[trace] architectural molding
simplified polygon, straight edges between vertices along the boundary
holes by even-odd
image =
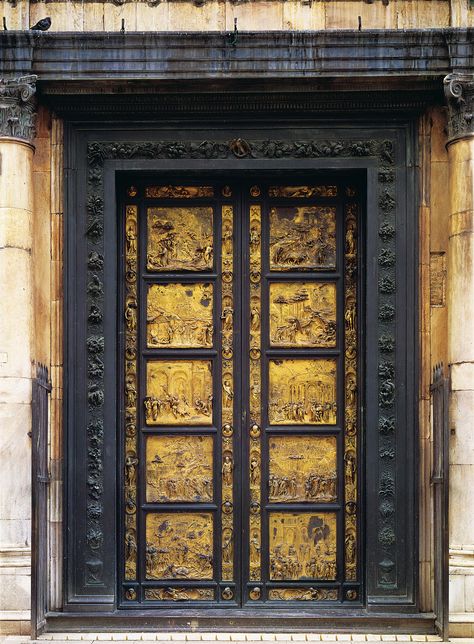
[[[444,86],[445,94],[448,106],[448,131],[450,140],[474,136],[474,74],[470,73],[454,73],[447,75],[444,79]]]
[[[33,75],[29,75],[16,78],[0,78],[0,138],[7,137],[15,138],[31,142],[35,136],[35,102],[36,84],[37,76]]]
[[[31,549],[28,547],[2,547],[0,550],[0,568],[18,568],[22,567],[31,568]]]

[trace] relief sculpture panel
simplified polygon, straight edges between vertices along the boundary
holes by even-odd
[[[283,282],[270,283],[269,293],[270,319],[270,341],[272,346],[291,347],[336,347],[336,285],[332,283],[299,282],[291,283]]]
[[[212,363],[208,360],[154,360],[147,363],[146,374],[146,396],[144,400],[145,416],[147,425],[212,425]]]
[[[182,501],[187,502],[211,502],[213,498],[213,438],[209,436],[202,436],[188,435],[186,436],[151,436],[147,438],[146,449],[146,500],[153,503]]]
[[[335,424],[337,414],[336,361],[332,359],[317,359],[274,359],[269,361],[269,394],[268,411],[270,424],[277,425],[312,425]]]
[[[269,441],[269,501],[274,503],[283,502],[334,502],[337,497],[337,443],[335,437],[307,436],[272,436]]]
[[[185,284],[154,284],[149,287],[147,301],[147,345],[151,348],[167,347],[172,348],[211,348],[213,343],[213,285],[207,283]]]
[[[317,206],[302,206],[288,207],[271,207],[270,212],[270,269],[277,271],[334,269],[336,265],[336,211],[335,207]]]
[[[302,580],[311,579],[332,580],[336,578],[337,569],[336,562],[336,513],[326,513],[322,514],[283,512],[279,513],[271,512],[269,518],[270,580]]]
[[[162,207],[158,208],[148,208],[148,216],[147,268],[151,271],[177,271],[181,270],[194,271],[210,270],[213,266],[213,209],[209,207]]]
[[[146,579],[213,579],[213,516],[209,513],[163,513],[149,513],[146,518]]]

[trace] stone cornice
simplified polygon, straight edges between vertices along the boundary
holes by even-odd
[[[450,140],[474,136],[474,74],[458,73],[453,73],[446,76],[444,80],[445,95],[447,100],[449,117],[448,122],[448,131]]]
[[[6,137],[31,142],[35,135],[35,104],[36,82],[37,78],[34,74],[17,78],[0,78],[0,138]]]

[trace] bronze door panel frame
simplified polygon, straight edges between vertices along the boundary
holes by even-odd
[[[364,195],[335,197],[330,191],[304,190],[303,181],[288,181],[290,196],[280,196],[275,179],[258,182],[260,194],[251,195],[255,186],[227,181],[184,181],[178,194],[169,183],[160,190],[150,190],[143,181],[135,183],[136,194],[124,196],[124,207],[136,204],[143,223],[146,203],[156,208],[182,207],[186,200],[203,207],[211,201],[215,204],[213,261],[192,272],[150,271],[146,264],[147,235],[139,232],[138,308],[137,341],[140,351],[137,367],[139,384],[147,381],[145,364],[211,363],[213,382],[213,416],[208,425],[204,399],[199,401],[200,414],[191,415],[189,395],[175,403],[176,394],[168,390],[166,403],[154,392],[149,408],[137,404],[136,457],[127,447],[124,457],[124,482],[136,479],[136,535],[145,535],[145,516],[151,512],[210,513],[213,518],[213,543],[204,542],[211,549],[214,574],[232,563],[236,575],[213,578],[186,575],[175,568],[164,577],[148,576],[154,552],[138,553],[143,540],[121,545],[121,564],[136,547],[138,577],[123,580],[120,589],[122,607],[199,605],[225,608],[247,604],[257,607],[328,602],[333,606],[348,601],[353,607],[363,601],[360,516],[360,438],[351,450],[344,448],[344,408],[351,399],[356,415],[351,422],[358,428],[357,401],[359,394],[357,361],[359,350],[348,363],[345,327],[357,338],[359,314],[348,313],[346,291],[352,280],[343,272],[355,240],[348,241],[346,212],[348,201],[359,204]],[[314,201],[336,204],[336,262],[321,270],[320,264],[288,269],[293,255],[280,247],[277,254],[288,262],[283,270],[271,270],[268,229],[271,201],[277,199],[287,208],[309,209]],[[204,482],[187,477],[194,490],[187,496],[173,487],[170,501],[147,502],[146,443],[153,437],[203,436],[213,441],[213,484],[206,490]],[[337,572],[322,574],[311,558],[289,576],[271,572],[269,525],[270,516],[312,515],[314,526],[322,512],[333,517],[337,532]],[[334,388],[339,407],[307,403],[304,415],[269,419],[267,396],[270,364],[289,360],[299,367],[306,361],[310,374],[312,365],[337,363]],[[321,437],[337,443],[336,481],[331,473],[319,480],[299,479],[297,493],[283,493],[283,500],[268,499],[267,483],[270,479],[269,440],[291,438],[291,431],[303,440]],[[154,314],[158,343],[152,347],[146,322],[148,315],[146,291],[154,284],[196,285],[198,290],[205,284],[212,285],[213,346],[198,324],[187,344],[175,345],[163,335],[160,317],[176,321],[176,333],[185,318],[170,310]],[[276,290],[287,283],[292,290],[325,283],[337,289],[336,325],[329,305],[327,319],[318,318],[310,307],[303,308],[305,330],[291,328],[291,305],[279,319],[284,343],[270,342],[269,298],[272,287]],[[247,218],[258,204],[261,216],[261,276],[251,275],[252,237]],[[241,413],[252,397],[246,363],[261,363],[261,417],[254,422],[252,407]],[[233,250],[235,262],[233,271],[224,265],[229,240],[219,226],[226,207],[231,207],[235,229]],[[258,278],[261,290],[259,329],[248,339],[247,334],[256,323],[248,290]],[[252,580],[249,554],[252,548],[260,553],[259,571]],[[252,517],[261,516],[259,544],[252,545]],[[355,496],[344,506],[342,499],[351,477]],[[224,301],[231,284],[234,314],[230,317]],[[328,185],[341,191],[348,185],[337,174]],[[331,389],[329,383],[320,381],[308,386],[313,392]],[[347,368],[355,369],[355,384],[344,385]],[[125,341],[133,323],[133,312],[125,315]],[[356,234],[355,277],[360,260],[356,254],[362,243]],[[150,394],[140,385],[137,392],[139,402]],[[260,501],[252,500],[252,479],[259,492]],[[229,424],[226,407],[234,409],[234,422]],[[258,444],[260,465],[251,464]],[[156,377],[162,392],[164,377],[158,370]],[[131,293],[124,291],[125,310]],[[362,285],[355,283],[354,300]],[[233,378],[228,379],[229,365],[233,365]],[[121,516],[129,516],[125,502]],[[172,382],[177,382],[171,365]],[[225,324],[233,329],[226,335]],[[158,497],[163,500],[163,485]],[[126,261],[127,244],[123,241]],[[356,564],[351,574],[352,559]],[[222,414],[223,422],[215,422]]]

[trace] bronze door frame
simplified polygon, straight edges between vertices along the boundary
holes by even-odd
[[[240,216],[242,222],[242,226],[237,223],[234,229],[236,234],[235,245],[235,257],[241,257],[243,260],[243,266],[241,271],[234,271],[234,276],[239,283],[236,298],[238,301],[240,295],[240,316],[234,316],[234,335],[238,343],[234,348],[236,383],[237,384],[238,373],[242,374],[242,387],[235,386],[234,391],[236,392],[235,407],[236,420],[241,415],[242,423],[235,422],[235,440],[234,445],[242,445],[242,453],[240,458],[235,458],[234,462],[241,466],[239,474],[235,479],[234,487],[238,489],[238,480],[242,485],[242,504],[239,504],[237,498],[235,498],[234,507],[234,511],[236,515],[236,529],[234,529],[234,534],[243,533],[244,537],[241,544],[241,548],[237,549],[234,565],[236,571],[243,570],[246,557],[241,555],[249,550],[249,534],[245,527],[246,521],[246,517],[240,516],[244,505],[243,499],[247,499],[245,506],[250,507],[251,502],[249,496],[248,477],[244,477],[244,472],[249,461],[248,446],[246,440],[241,440],[241,437],[246,437],[248,432],[248,422],[251,416],[248,409],[240,414],[237,410],[243,408],[240,399],[245,400],[246,395],[241,395],[243,392],[248,391],[248,383],[247,370],[244,366],[245,362],[239,363],[239,357],[248,354],[248,349],[247,334],[244,334],[243,347],[240,346],[240,339],[243,335],[238,329],[244,330],[246,326],[244,318],[248,318],[249,304],[246,286],[249,282],[248,267],[248,245],[242,242],[243,239],[248,239],[249,235],[248,224],[248,214],[252,203],[258,202],[262,204],[262,210],[268,209],[265,199],[263,202],[261,197],[257,199],[251,197],[250,192],[252,185],[249,181],[239,185],[239,190],[234,190],[233,205],[234,203],[234,221],[237,222]],[[239,579],[234,579],[235,584],[221,584],[217,586],[219,596],[219,600],[211,604],[205,601],[193,602],[186,601],[185,605],[191,604],[196,607],[203,608],[209,606],[226,608],[237,607],[242,603],[243,606],[247,605],[253,608],[262,608],[265,606],[275,608],[282,605],[282,602],[269,601],[265,602],[258,601],[263,596],[259,593],[255,593],[256,589],[262,589],[261,583],[256,583],[246,582],[243,573],[242,584],[243,594],[241,599]],[[358,509],[359,522],[358,533],[358,576],[359,578],[357,584],[352,581],[346,582],[337,594],[337,602],[331,601],[329,606],[333,607],[345,601],[351,601],[350,606],[359,605],[363,601],[361,572],[362,568],[361,558],[363,549],[361,548],[362,538],[361,532],[360,509]],[[120,585],[120,595],[124,596],[123,607],[130,608],[137,605],[130,590],[139,587],[129,583],[124,586]],[[344,459],[343,451],[341,447],[342,435],[342,431],[339,432],[338,465],[338,485],[340,494],[342,485],[341,480],[342,472],[344,472]],[[263,538],[261,551],[263,555],[262,570],[268,571],[268,547],[267,530],[262,530],[262,536]],[[262,478],[266,477],[268,470],[268,453],[266,442],[262,439],[262,466],[261,468]],[[338,399],[343,400],[344,393],[343,389],[342,366],[342,358],[339,363]],[[338,319],[342,319],[341,315],[344,308],[344,301],[343,301],[345,289],[339,287],[338,300]],[[219,538],[216,538],[217,532],[217,522],[215,522],[214,533],[214,560],[220,560]],[[318,597],[314,594],[312,585],[308,583],[304,586],[313,593],[312,599],[323,599],[323,601],[311,602],[311,606],[316,603],[321,607],[328,605],[326,601],[327,597]],[[338,259],[341,283],[343,283],[342,271],[343,257],[343,243],[339,242]],[[268,294],[267,283],[270,276],[262,273],[262,281],[266,284],[262,293],[265,307],[268,303]],[[200,281],[203,275],[198,273],[188,273],[183,280],[185,282]],[[175,603],[171,595],[168,596],[169,601],[159,601],[160,607],[173,605],[183,607],[183,602]],[[132,202],[138,204],[138,213],[142,212],[142,219],[144,209],[143,200],[139,203],[134,199],[129,197],[123,201],[124,205]],[[312,173],[312,183],[317,183],[320,175],[326,183],[329,181],[328,176],[324,173]],[[272,275],[272,281],[276,279],[282,283],[288,281],[290,273],[283,273],[278,276]],[[296,606],[301,606],[301,599],[307,599],[310,597],[302,597],[294,601],[284,601],[285,607]],[[216,483],[216,488],[219,483],[220,472],[217,466],[217,459],[214,459],[214,479]],[[262,337],[268,337],[267,318],[262,316]],[[143,294],[139,298],[139,306],[142,307],[140,317],[143,321],[146,316],[143,309],[145,305],[145,298]],[[308,279],[321,278],[321,273],[299,273],[299,278],[307,276]],[[139,235],[142,258],[146,255],[144,244],[145,244],[145,234]],[[342,213],[338,212],[337,222],[338,232],[338,239],[342,237],[341,229]],[[264,193],[269,184],[274,182],[262,177],[262,181],[259,183]],[[338,324],[338,348],[342,348],[343,335],[340,324]],[[342,187],[344,181],[339,173],[333,176],[334,182]],[[358,470],[360,474],[362,473],[361,462],[361,442],[359,439],[358,450],[359,454],[358,461],[359,463]],[[215,323],[218,310],[220,297],[215,297],[214,317]],[[343,531],[343,513],[341,509],[338,521],[339,531]],[[265,368],[263,371],[262,392],[265,389],[267,369]],[[338,554],[339,563],[343,556],[341,552],[341,538],[339,539]],[[144,451],[142,446],[139,457],[141,464],[145,462],[144,455]],[[268,244],[264,244],[264,262],[268,257]],[[305,353],[305,349],[297,349],[294,354],[300,357]],[[306,428],[301,431],[296,430],[303,435],[311,434],[311,429]],[[215,229],[215,238],[220,248],[220,238],[219,231]],[[200,185],[215,185],[215,178],[212,182],[202,181],[199,182]],[[282,428],[274,427],[272,431],[273,434],[281,434]],[[297,203],[301,204],[301,200],[290,199],[287,203],[291,205]],[[288,181],[285,176],[286,183],[300,184],[293,177]],[[220,368],[214,370],[216,382],[220,376]],[[286,505],[282,504],[277,507],[281,511],[290,509]],[[198,433],[198,430],[188,427],[187,432],[191,434]],[[118,560],[122,563],[124,556],[124,552],[121,546],[121,553]],[[325,431],[325,434],[336,435],[338,432],[334,430]],[[142,579],[144,577],[144,563],[142,557],[141,570]],[[176,433],[180,431],[177,426],[171,433],[167,430],[166,434]],[[219,270],[215,273],[216,285],[219,281]],[[175,281],[180,281],[184,274],[179,274],[179,277],[174,276]],[[138,190],[142,189],[145,185],[137,181]],[[323,279],[327,280],[334,275],[324,274]],[[362,199],[363,197],[363,186],[358,187]],[[150,607],[158,607],[156,602],[150,602]],[[359,282],[359,308],[361,303],[360,292],[361,286]],[[361,235],[358,236],[359,249],[361,249]],[[229,179],[228,183],[236,186],[236,182]],[[297,509],[300,510],[306,509],[302,503]],[[215,208],[219,208],[223,204],[222,199]],[[227,182],[220,181],[219,187],[223,186]],[[144,381],[143,367],[140,380]],[[160,275],[154,274],[150,279],[160,277]],[[218,503],[215,509],[216,516],[218,516]],[[326,351],[325,354],[334,355],[334,352]],[[299,173],[298,177],[305,179],[304,175]],[[143,324],[140,332],[143,336],[144,331]],[[205,505],[200,507],[203,511],[208,507]],[[215,451],[215,455],[220,450],[218,446]],[[218,426],[216,429],[216,437],[219,432]],[[186,183],[198,183],[194,180]],[[331,507],[326,504],[323,509]],[[181,509],[189,508],[189,506],[183,506]],[[361,476],[359,474],[359,489]],[[144,608],[144,602],[139,605]],[[160,205],[166,203],[161,200]],[[190,587],[189,583],[183,585]],[[340,211],[343,205],[339,205]],[[359,266],[360,264],[360,252],[359,254]],[[289,172],[287,176],[292,176]],[[219,363],[218,358],[215,363]],[[234,467],[234,472],[238,469]],[[229,598],[229,594],[234,595]],[[151,183],[157,183],[156,180]],[[220,400],[217,404],[220,406]],[[358,275],[362,274],[361,270]],[[150,184],[150,180],[146,183]],[[177,505],[175,509],[179,509]],[[163,583],[163,587],[167,584]],[[318,587],[322,584],[318,583]]]

